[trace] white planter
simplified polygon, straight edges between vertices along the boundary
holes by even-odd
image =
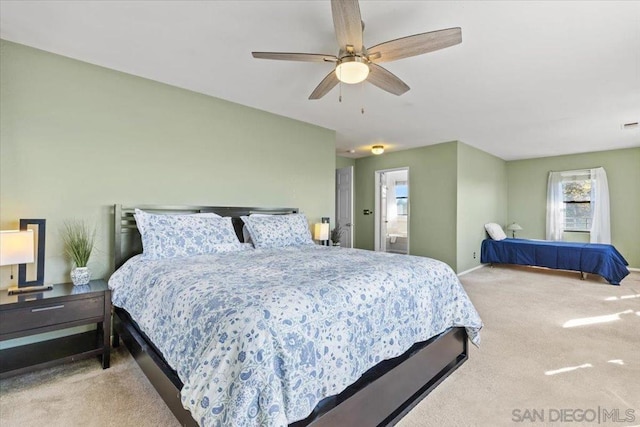
[[[90,282],[91,278],[91,273],[88,267],[76,267],[72,269],[70,276],[73,284],[77,286],[86,285]]]

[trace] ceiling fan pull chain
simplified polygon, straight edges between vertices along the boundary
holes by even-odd
[[[362,82],[360,85],[361,96],[361,100],[365,99],[364,98],[364,85]],[[361,114],[364,115],[365,111],[365,109],[363,105],[361,108]],[[363,25],[364,27],[364,22]]]

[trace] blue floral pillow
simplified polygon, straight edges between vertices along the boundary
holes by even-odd
[[[148,259],[174,258],[233,251],[240,251],[245,249],[236,236],[232,223],[231,217],[220,217],[214,214],[176,215],[166,215],[152,214],[136,208],[135,217],[142,238],[143,250],[143,258]]]
[[[288,214],[290,215],[248,216],[241,217],[249,232],[253,245],[257,248],[276,248],[294,246],[314,245],[307,220],[303,214]]]

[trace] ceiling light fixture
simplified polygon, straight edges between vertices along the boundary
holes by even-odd
[[[370,69],[366,62],[366,60],[359,56],[347,56],[340,59],[335,71],[336,75],[341,82],[349,84],[356,84],[365,80],[369,74]]]
[[[384,146],[382,145],[376,145],[372,146],[371,152],[375,155],[379,155],[384,153]]]

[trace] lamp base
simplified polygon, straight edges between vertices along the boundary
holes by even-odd
[[[45,285],[41,286],[29,286],[23,287],[13,286],[8,288],[8,295],[21,294],[25,293],[40,292],[51,290],[53,289],[53,285]]]

